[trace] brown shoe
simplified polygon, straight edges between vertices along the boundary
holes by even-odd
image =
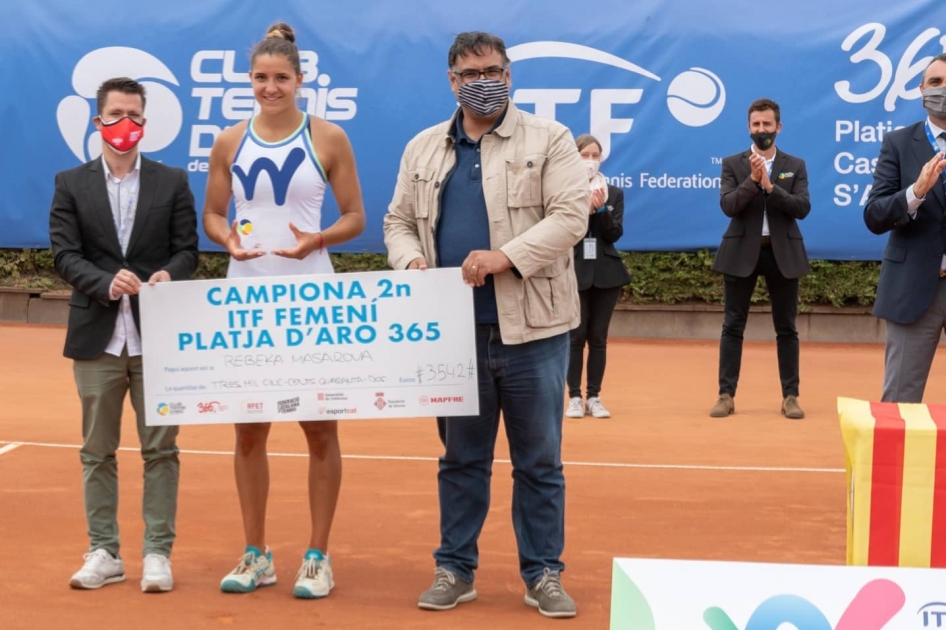
[[[790,395],[785,397],[782,404],[781,413],[789,419],[802,419],[806,416],[798,404],[797,397],[793,395]]]
[[[727,393],[719,394],[719,397],[715,405],[711,408],[710,417],[718,418],[725,417],[735,412],[734,401],[733,397]]]

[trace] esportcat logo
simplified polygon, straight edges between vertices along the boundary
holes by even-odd
[[[96,49],[86,54],[77,62],[72,75],[72,94],[63,98],[57,109],[57,122],[64,140],[75,157],[82,162],[101,156],[101,136],[90,121],[95,114],[95,93],[103,81],[115,77],[126,76],[139,81],[146,89],[145,134],[139,146],[144,153],[161,151],[176,141],[183,131],[187,140],[188,171],[206,172],[213,141],[224,128],[251,117],[258,110],[249,76],[250,65],[246,53],[233,50],[197,50],[189,58],[176,55],[177,76],[163,60],[150,53],[136,48],[115,46]],[[319,68],[319,55],[313,50],[299,50],[300,64],[303,75],[303,85],[298,91],[298,105],[310,114],[332,121],[346,121],[356,117],[358,87],[331,87],[334,79]],[[178,76],[189,76],[191,85],[182,84]],[[184,120],[185,108],[188,113],[187,126]]]
[[[725,87],[721,79],[711,71],[703,68],[692,67],[677,75],[670,83],[667,90],[667,106],[670,113],[678,122],[691,127],[705,126],[716,120],[723,111],[726,101]],[[556,41],[538,41],[516,45],[506,51],[512,62],[551,58],[572,59],[607,65],[658,82],[662,81],[659,76],[629,61],[604,51],[578,44]],[[602,160],[609,155],[612,135],[630,133],[635,119],[613,117],[612,106],[638,104],[643,97],[644,88],[592,88],[590,92],[590,131],[602,144]],[[518,104],[533,104],[535,115],[555,120],[558,106],[578,103],[583,95],[580,88],[565,89],[515,89],[511,98]]]

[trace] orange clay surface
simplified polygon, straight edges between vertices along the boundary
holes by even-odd
[[[432,418],[340,423],[344,465],[342,491],[330,546],[337,586],[329,598],[319,601],[296,601],[290,594],[308,535],[305,446],[298,425],[277,422],[270,437],[271,479],[267,533],[276,561],[278,584],[247,595],[221,594],[218,581],[238,562],[244,544],[232,469],[232,426],[185,427],[178,443],[183,450],[177,542],[172,556],[176,589],[168,594],[141,594],[141,463],[130,405],[126,409],[120,466],[120,524],[128,581],[96,591],[71,591],[67,580],[80,565],[87,546],[78,447],[81,440],[79,409],[70,361],[62,358],[63,327],[0,326],[0,450],[14,442],[27,442],[0,455],[0,629],[29,628],[334,628],[607,628],[613,557],[638,557],[841,564],[845,563],[844,458],[836,410],[837,395],[879,400],[884,347],[802,344],[800,401],[808,417],[800,422],[782,418],[774,343],[747,343],[735,416],[713,420],[706,414],[716,398],[716,342],[612,340],[602,397],[613,418],[565,420],[563,455],[567,485],[565,586],[578,603],[579,617],[569,621],[547,620],[525,605],[510,517],[511,469],[501,431],[493,480],[492,508],[480,539],[479,599],[448,612],[419,611],[415,600],[433,579],[431,552],[438,543],[437,458],[441,450]],[[946,401],[946,383],[940,363],[934,365],[926,400]]]

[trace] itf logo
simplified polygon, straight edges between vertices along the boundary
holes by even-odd
[[[716,120],[725,107],[726,97],[725,87],[717,75],[706,69],[694,67],[679,74],[669,84],[667,92],[667,106],[670,113],[678,122],[691,127],[705,126]],[[662,79],[648,70],[615,55],[590,47],[573,43],[553,41],[536,41],[513,46],[506,51],[512,62],[551,58],[579,60],[610,66],[658,82]],[[617,105],[632,105],[640,102],[645,91],[640,88],[592,88],[590,92],[590,112],[589,131],[602,143],[602,160],[610,154],[611,136],[630,132],[635,119],[613,117],[612,106]],[[518,104],[534,104],[534,115],[555,120],[557,106],[578,103],[582,95],[582,89],[569,88],[565,89],[516,89],[512,99]]]
[[[96,113],[93,106],[99,85],[109,78],[125,76],[140,81],[145,88],[147,103],[145,114],[147,120],[144,137],[140,145],[141,151],[147,153],[161,150],[172,144],[182,128],[183,114],[179,100],[166,84],[179,85],[177,79],[164,63],[152,55],[139,49],[124,47],[108,47],[95,50],[82,57],[76,65],[72,77],[72,84],[75,94],[66,97],[58,104],[57,119],[60,131],[67,145],[79,161],[85,161],[97,158],[101,153],[101,134],[92,126],[91,119]]]
[[[932,602],[925,605],[919,609],[918,614],[922,623],[922,628],[946,628],[946,602]]]
[[[681,73],[673,79],[668,88],[667,104],[670,112],[678,121],[687,126],[696,127],[704,126],[716,120],[724,108],[726,95],[724,86],[718,76],[706,69],[695,67]]]

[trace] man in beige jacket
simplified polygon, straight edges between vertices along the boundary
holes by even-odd
[[[526,584],[525,602],[549,617],[573,617],[577,607],[561,586],[565,492],[561,456],[564,382],[569,350],[568,332],[580,322],[576,277],[572,267],[572,246],[585,235],[590,194],[586,173],[569,130],[560,124],[519,111],[509,99],[510,65],[502,39],[484,32],[460,33],[448,54],[448,80],[460,106],[452,118],[413,137],[404,152],[393,199],[384,222],[385,241],[392,268],[461,267],[464,281],[474,289],[480,416],[437,418],[445,453],[440,459],[439,481],[441,544],[434,554],[436,565],[434,584],[419,597],[419,608],[442,611],[476,598],[473,579],[478,560],[477,540],[489,509],[491,468],[501,412],[504,419],[514,472],[513,521],[519,549],[520,573]]]

